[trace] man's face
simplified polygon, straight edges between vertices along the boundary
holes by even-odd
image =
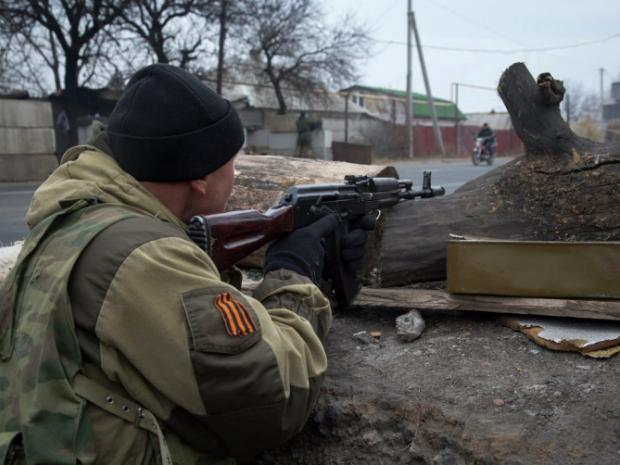
[[[234,179],[234,170],[235,156],[230,161],[215,171],[209,174],[206,178],[192,182],[192,189],[187,204],[185,219],[191,218],[191,216],[198,214],[207,215],[225,212],[227,201],[232,191]]]

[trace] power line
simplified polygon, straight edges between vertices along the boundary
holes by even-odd
[[[497,49],[475,48],[468,48],[452,47],[432,45],[423,45],[423,48],[438,50],[458,52],[483,53],[498,54],[530,53],[537,52],[546,52],[558,50],[572,49],[606,42],[620,37],[620,33],[616,33],[612,35],[601,39],[597,39],[568,45],[549,47],[514,49]],[[395,45],[407,45],[405,42],[380,40],[375,40],[374,42]]]
[[[479,28],[481,27],[483,31],[489,32],[499,37],[520,45],[525,46],[526,44],[511,37],[507,36],[502,33],[491,28],[489,28],[488,24],[485,24],[475,19],[469,17],[459,12],[454,10],[447,6],[435,0],[431,1],[426,1],[434,6],[442,9],[463,20],[468,23],[478,27]]]
[[[394,0],[394,2],[380,15],[376,19],[371,26],[371,28],[374,28],[396,5],[396,4],[400,2],[400,0]]]
[[[497,91],[497,89],[493,87],[484,86],[457,82],[452,84],[458,84],[460,88],[461,87],[464,87],[482,90]]]

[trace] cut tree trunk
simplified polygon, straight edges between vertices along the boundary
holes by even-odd
[[[466,184],[449,196],[422,201],[404,202],[391,209],[386,216],[381,245],[379,287],[389,287],[418,282],[444,279],[446,274],[446,242],[450,233],[508,239],[553,240],[620,240],[620,147],[593,142],[575,135],[561,117],[559,107],[564,91],[562,81],[556,81],[546,72],[535,81],[523,63],[515,63],[501,75],[498,90],[511,116],[514,128],[526,147],[524,155]]]

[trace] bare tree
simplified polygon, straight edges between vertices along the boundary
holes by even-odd
[[[568,82],[566,86],[570,90],[563,102],[564,111],[571,128],[577,135],[598,141],[602,141],[604,137],[604,131],[600,121],[600,98],[593,91],[587,91],[581,83],[574,83]]]
[[[564,112],[570,112],[570,117],[571,121],[578,121],[585,118],[589,118],[597,116],[600,112],[600,99],[594,92],[588,91],[585,89],[582,83],[574,83],[566,80],[565,86],[571,91],[566,93],[570,98],[564,100],[563,105]]]
[[[51,72],[57,90],[63,89],[62,93],[70,126],[69,133],[69,140],[71,144],[77,143],[77,131],[75,106],[79,100],[79,87],[97,76],[97,66],[105,57],[106,42],[102,38],[101,32],[117,20],[119,10],[127,7],[131,0],[3,0],[0,4],[0,15],[4,22],[11,25],[11,33],[13,61],[16,66],[16,72],[35,77],[41,90],[46,87],[46,83],[39,77],[45,74],[41,72],[41,66],[47,67]]]
[[[40,95],[44,95],[54,89],[61,89],[60,64],[56,52],[56,42],[52,36],[47,41],[43,40],[44,35],[49,37],[50,32],[37,27],[36,23],[14,22],[9,15],[0,15],[0,58],[2,62],[0,69],[0,76],[2,80],[2,87],[6,90],[21,90]],[[50,73],[42,72],[48,66]],[[53,81],[53,87],[50,86],[50,77]]]
[[[314,92],[323,92],[342,85],[356,78],[356,63],[367,55],[370,41],[364,27],[356,24],[350,16],[345,18],[335,26],[326,25],[325,17],[317,0],[255,0],[248,5],[247,19],[245,27],[245,41],[250,50],[250,61],[253,71],[263,76],[273,88],[278,102],[280,115],[288,111],[284,88],[290,88],[303,95]]]
[[[225,55],[225,43],[230,21],[230,9],[231,5],[229,0],[220,0],[218,20],[219,22],[218,45],[218,55],[216,79],[216,92],[221,95],[222,91],[222,85],[224,69]]]
[[[0,89],[1,92],[7,92],[10,90],[9,86],[10,86],[8,74],[9,66],[8,62],[10,43],[12,39],[12,34],[10,26],[6,20],[0,15]]]
[[[208,6],[207,15],[214,23],[217,23],[217,63],[215,72],[216,90],[220,95],[222,92],[223,80],[228,71],[226,64],[227,58],[227,54],[230,58],[231,53],[235,51],[235,45],[243,33],[243,27],[248,17],[249,7],[258,0],[215,0]],[[231,44],[231,37],[233,40],[232,47]]]
[[[129,43],[130,47],[135,49],[135,35],[148,46],[148,55],[154,54],[157,62],[174,64],[187,69],[192,61],[196,61],[204,50],[205,40],[205,19],[204,15],[208,8],[216,0],[143,0],[132,2],[129,8],[124,9],[119,7],[117,11],[122,20],[120,38],[116,37],[119,42]],[[147,56],[145,61],[151,61]],[[124,35],[127,31],[129,36]]]

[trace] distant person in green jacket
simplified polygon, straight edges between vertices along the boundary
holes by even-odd
[[[302,158],[315,158],[312,147],[312,131],[321,128],[321,121],[312,119],[307,117],[306,113],[302,111],[296,122],[297,132],[298,133],[297,142],[295,150],[295,156]]]

